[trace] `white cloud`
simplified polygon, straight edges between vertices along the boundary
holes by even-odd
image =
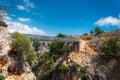
[[[28,8],[34,8],[35,7],[33,3],[31,2],[29,1],[31,0],[23,0],[24,4],[22,5],[17,5],[18,10],[23,10],[29,12],[30,12],[30,9]]]
[[[32,13],[32,14],[41,18],[42,19],[45,17],[39,13],[35,12]]]
[[[15,17],[16,15],[15,14],[11,14],[11,16]]]
[[[18,10],[26,10],[26,8],[22,5],[17,5]]]
[[[120,18],[116,18],[111,16],[108,17],[99,19],[99,20],[94,23],[95,25],[102,26],[118,26],[116,27],[120,28]]]
[[[36,12],[34,12],[31,14],[38,16],[40,16],[40,13]]]
[[[44,30],[39,29],[36,27],[32,27],[25,24],[23,24],[19,22],[14,21],[9,17],[7,13],[4,12],[3,15],[6,15],[2,17],[5,17],[3,18],[6,23],[7,23],[9,32],[12,33],[16,31],[17,31],[24,34],[33,34],[36,35],[34,34],[39,35],[46,35],[46,32],[42,31]]]
[[[35,7],[33,3],[28,0],[23,0],[25,4],[25,6],[33,8]]]
[[[46,35],[46,33],[42,30],[35,27],[29,27],[29,26],[18,22],[14,22],[13,20],[13,22],[11,21],[6,23],[8,24],[8,29],[9,30],[11,34],[12,33],[16,31],[17,31],[24,34],[28,34],[41,35]]]
[[[18,18],[19,21],[24,22],[30,22],[32,20],[29,18]]]
[[[8,21],[6,20],[11,20],[11,19],[5,11],[1,10],[0,13],[0,15],[1,19],[5,20]]]

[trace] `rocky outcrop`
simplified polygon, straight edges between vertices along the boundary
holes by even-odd
[[[117,34],[115,33],[110,32],[105,33],[100,36],[88,36],[78,37],[82,40],[79,41],[83,42],[80,47],[81,49],[80,48],[80,53],[72,52],[63,63],[64,64],[67,66],[71,67],[74,62],[79,64],[80,66],[77,72],[70,70],[70,72],[66,73],[61,73],[58,75],[56,80],[82,80],[82,76],[84,75],[81,71],[81,69],[87,67],[86,72],[88,75],[89,73],[89,79],[86,80],[119,80],[120,78],[120,65],[119,63],[120,59],[118,58],[119,59],[114,59],[107,61],[104,59],[102,55],[103,53],[99,51],[98,45],[99,46],[101,42],[101,39],[106,37],[106,35],[109,36],[107,35],[111,36],[111,33],[113,37],[113,34]],[[115,37],[119,37],[120,36],[114,35]],[[114,31],[116,32],[120,32],[120,31]],[[98,77],[100,79],[97,79]],[[96,76],[97,74],[97,78]],[[96,79],[94,79],[95,77]]]
[[[8,80],[10,79],[8,78],[12,78],[9,80],[16,80],[13,78],[17,77],[18,79],[19,80],[36,80],[36,78],[34,74],[32,72],[30,68],[30,64],[29,66],[28,62],[26,62],[23,58],[23,57],[18,56],[17,52],[13,50],[11,50],[11,52],[9,54],[10,60],[12,64],[9,66],[8,70],[9,74],[7,78],[5,79]]]
[[[11,64],[10,59],[8,55],[8,54],[10,50],[10,45],[9,47],[10,41],[9,33],[6,27],[8,26],[4,23],[5,22],[0,21],[0,74],[4,76],[5,77],[7,77],[8,73],[8,71],[7,71],[10,64]]]
[[[39,42],[40,46],[39,44],[38,50],[39,51],[37,51],[40,56],[42,54],[49,51],[49,44],[52,42]]]
[[[33,48],[34,46],[36,53],[37,51],[38,56],[37,54],[38,57],[44,53],[49,51],[49,44],[52,42],[48,41],[34,41],[32,42],[33,44]]]
[[[10,35],[7,29],[7,25],[2,21],[0,21],[0,76],[1,74],[4,78],[5,76],[5,80],[36,80],[36,78],[34,74],[32,72],[28,63],[27,62],[23,62],[26,64],[19,64],[19,62],[22,62],[22,59],[19,58],[19,60],[17,54],[15,54],[15,52],[11,50],[10,44],[11,42]],[[12,52],[14,53],[11,53]]]

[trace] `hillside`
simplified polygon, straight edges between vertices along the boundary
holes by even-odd
[[[116,37],[120,38],[120,34],[119,36],[120,30],[116,30],[116,31],[105,32],[100,35],[96,36],[95,35],[79,36],[73,36],[77,39],[80,40],[80,51],[79,53],[74,51],[69,52],[67,56],[64,58],[63,59],[64,55],[63,55],[56,61],[53,60],[53,61],[50,66],[51,66],[49,74],[45,75],[44,75],[44,80],[118,80],[120,79],[120,69],[119,71],[120,65],[119,63],[120,59],[119,58],[115,58],[108,61],[109,60],[104,59],[103,55],[104,53],[99,50],[99,47],[101,43],[101,41],[107,37]],[[49,62],[47,61],[51,61],[48,57],[48,60],[44,60],[44,63],[40,64],[43,68],[40,69],[39,74],[41,74],[40,76],[43,76],[42,74],[43,74],[48,71],[45,67],[47,67],[44,65],[48,65]],[[57,66],[56,70],[51,71],[52,69],[52,65],[57,64],[55,63],[59,61],[59,65],[60,63],[61,65]],[[63,69],[63,72],[59,72],[59,67],[63,65],[65,65]],[[46,52],[46,55],[43,55],[42,56],[43,57],[39,59],[45,58],[43,56],[47,57],[48,54]],[[79,65],[80,66],[76,68],[74,65],[75,63]],[[64,68],[67,69],[68,70],[64,72]],[[62,65],[61,63],[61,59],[62,61]],[[89,79],[86,79],[87,77]],[[55,78],[50,78],[53,77]],[[43,79],[39,79],[42,80],[43,80]],[[64,45],[63,47],[65,47]],[[76,70],[77,68],[77,72]],[[83,79],[84,77],[85,79]],[[119,45],[119,42],[118,43]],[[66,68],[65,67],[66,65]]]
[[[104,60],[102,54],[103,54],[98,48],[98,47],[101,43],[101,40],[107,37],[118,37],[119,39],[118,45],[120,45],[120,37],[119,33],[120,35],[120,30],[114,30],[116,31],[111,31],[102,33],[100,36],[83,36],[82,38],[87,41],[88,45],[95,51],[96,51],[96,52],[98,55],[98,57],[96,58],[94,63],[92,64],[96,63],[97,65],[97,69],[100,67],[104,67],[103,70],[104,74],[105,72],[106,78],[108,80],[119,80],[120,79],[119,75],[120,77],[120,69],[119,71],[120,67],[120,64],[119,63],[120,59],[118,58],[113,59],[109,61],[105,61],[105,58]],[[105,68],[107,69],[104,69]]]

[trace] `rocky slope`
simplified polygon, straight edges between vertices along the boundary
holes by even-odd
[[[10,35],[7,29],[7,26],[4,22],[0,21],[0,76],[1,74],[4,78],[5,76],[5,80],[36,80],[36,78],[32,72],[31,71],[30,67],[27,62],[25,63],[23,69],[25,70],[21,71],[21,65],[20,67],[18,59],[19,60],[18,58],[17,60],[17,54],[15,54],[15,51],[11,51],[10,44],[11,42]]]
[[[112,36],[119,37],[120,39],[120,34],[119,36],[120,30],[117,30],[115,31],[106,32],[99,36],[89,35],[91,36],[83,36],[81,37],[77,36],[77,37],[82,43],[80,47],[81,48],[80,51],[82,52],[78,53],[72,52],[68,57],[63,63],[64,65],[65,63],[65,65],[70,67],[74,62],[78,63],[80,66],[77,72],[71,70],[70,72],[63,74],[65,73],[62,73],[58,75],[56,80],[85,80],[83,79],[82,78],[83,74],[84,75],[82,71],[81,73],[81,69],[87,67],[86,69],[86,73],[88,73],[90,78],[91,79],[86,79],[89,80],[120,80],[120,65],[119,63],[120,59],[118,58],[107,61],[105,59],[104,60],[102,55],[103,53],[99,51],[98,47],[101,43],[101,39]],[[95,78],[97,74],[97,77],[99,77],[99,79]]]
[[[101,40],[107,37],[114,36],[114,37],[118,37],[120,38],[120,30],[116,30],[116,31],[105,32],[101,35],[97,36],[93,35],[83,36],[82,37],[78,36],[73,36],[82,42],[80,44],[80,52],[78,53],[73,51],[63,58],[61,58],[65,56],[63,55],[58,59],[57,59],[55,63],[52,62],[52,60],[48,59],[47,62],[46,60],[48,56],[49,55],[44,55],[44,57],[40,59],[44,61],[42,64],[40,61],[40,66],[38,63],[38,67],[43,67],[37,71],[39,72],[35,73],[39,75],[41,71],[41,74],[43,74],[45,73],[48,75],[46,75],[43,77],[50,76],[46,78],[48,79],[40,79],[42,80],[120,80],[120,66],[119,62],[120,60],[119,58],[115,58],[108,61],[103,58],[103,54],[99,49],[99,45],[101,44]],[[69,72],[63,72],[59,73],[59,68],[61,65],[58,66],[58,64],[57,63],[63,64],[69,68]],[[47,71],[47,69],[45,68],[44,70],[44,68],[46,64],[47,63],[49,63],[50,62],[51,67],[53,63],[53,66],[54,72],[48,74],[46,73]],[[76,63],[80,65],[80,66],[77,71],[73,70],[72,68],[74,63]],[[120,40],[119,40],[118,44],[120,44]],[[54,69],[54,65],[57,66],[56,68],[55,67]],[[50,72],[50,69],[48,69],[48,72]],[[86,76],[87,78],[87,79],[85,78]],[[84,79],[83,78],[84,75]],[[52,77],[54,78],[51,78]],[[89,76],[89,79],[88,78]]]

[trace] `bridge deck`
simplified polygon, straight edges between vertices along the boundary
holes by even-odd
[[[78,42],[80,41],[72,37],[58,38],[59,37],[46,36],[36,35],[26,34],[24,34],[32,40],[43,41],[51,41],[64,42]]]
[[[72,37],[59,38],[59,37],[45,36],[37,35],[25,34],[29,39],[30,37],[30,40],[35,41],[51,41],[64,42],[78,42],[80,41]],[[13,34],[11,34],[11,38],[13,38]]]

